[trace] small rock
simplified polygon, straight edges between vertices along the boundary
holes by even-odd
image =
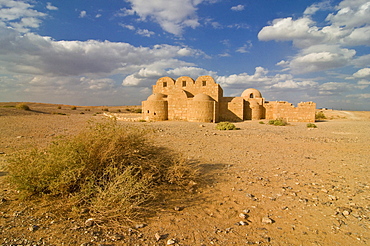
[[[156,233],[155,236],[156,241],[158,241],[162,239],[162,236],[158,233]]]
[[[174,206],[174,210],[177,211],[181,211],[185,208],[183,207],[176,206],[175,208]]]
[[[176,243],[176,240],[174,239],[170,239],[167,241],[167,245],[172,245]]]
[[[245,214],[250,213],[250,210],[248,209],[244,209],[242,212]]]
[[[244,221],[241,221],[236,224],[243,226],[246,225],[248,225],[248,223]]]
[[[28,231],[32,231],[30,232],[36,231],[39,227],[36,225],[31,225],[28,229],[30,230]]]
[[[239,216],[240,218],[245,219],[249,216],[243,213],[240,213]]]
[[[143,228],[147,225],[143,223],[139,224],[136,224],[135,227],[136,229]]]
[[[345,216],[348,216],[350,213],[350,211],[346,210],[345,210],[341,213]]]
[[[94,219],[92,218],[90,218],[85,221],[85,226],[87,227],[91,227],[94,223]]]
[[[262,219],[262,223],[268,224],[272,224],[273,222],[273,220],[268,217],[263,217]]]

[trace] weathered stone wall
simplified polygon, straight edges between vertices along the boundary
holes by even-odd
[[[240,97],[224,97],[220,102],[219,112],[220,114],[219,121],[231,121],[236,122],[245,120],[244,119],[244,99]]]
[[[240,97],[223,97],[223,91],[219,84],[216,83],[211,76],[200,76],[194,81],[191,77],[183,76],[175,80],[169,77],[159,78],[153,88],[153,94],[147,100],[142,103],[144,120],[181,120],[205,122],[233,121],[236,122],[246,120],[273,119],[283,118],[291,122],[297,121],[308,122],[315,122],[315,114],[316,104],[312,102],[304,102],[295,107],[290,103],[286,102],[265,102],[261,94],[258,90],[251,88],[244,91]]]
[[[266,119],[274,119],[281,118],[285,119],[289,122],[315,122],[315,117],[316,103],[310,102],[303,102],[299,103],[297,107],[290,103],[283,101],[274,101],[272,102],[265,102],[264,107],[266,110]]]

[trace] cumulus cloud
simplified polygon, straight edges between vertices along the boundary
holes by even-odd
[[[79,18],[83,18],[87,16],[87,12],[83,10],[84,11],[80,11]]]
[[[357,78],[366,79],[364,78],[369,79],[370,79],[370,68],[364,68],[359,70],[353,74],[353,77]]]
[[[46,8],[49,10],[58,10],[58,8],[54,6],[49,2],[47,2],[47,4]]]
[[[38,28],[41,22],[41,19],[45,18],[47,15],[38,11],[33,9],[34,5],[25,2],[12,0],[0,0],[0,26],[4,26],[11,27],[16,30],[23,33],[27,32],[32,28]]]
[[[239,47],[236,51],[236,52],[241,53],[249,53],[249,52],[252,47],[253,46],[251,41],[247,41],[247,43],[246,43],[241,47]]]
[[[370,2],[366,0],[343,0],[339,5],[334,8],[330,6],[330,2],[326,1],[319,3],[315,3],[306,9],[303,17],[296,19],[290,17],[273,20],[271,24],[262,28],[258,35],[259,40],[266,41],[274,40],[277,41],[292,41],[294,46],[300,49],[297,55],[286,61],[279,62],[278,64],[287,67],[295,73],[306,73],[332,69],[342,67],[369,60],[366,55],[362,58],[356,56],[356,46],[369,45],[370,35]],[[316,12],[325,10],[331,10],[335,11],[327,15],[325,25],[320,25],[314,21],[313,17]]]
[[[235,6],[231,7],[231,10],[236,11],[240,11],[244,10],[245,6],[240,4],[240,5]]]
[[[0,28],[0,45],[2,48],[0,51],[0,63],[5,71],[22,73],[60,75],[70,76],[89,74],[110,74],[114,72],[123,72],[142,65],[149,64],[162,59],[168,59],[199,54],[199,52],[190,48],[186,47],[166,45],[155,45],[152,47],[136,47],[127,43],[89,40],[84,42],[80,41],[56,41],[48,37],[44,37],[31,33],[20,36],[17,32],[4,28]]]
[[[196,11],[197,11],[197,5],[198,5],[205,0],[199,0],[195,1],[191,0],[174,0],[170,1],[162,0],[151,1],[139,0],[126,0],[131,3],[131,9],[123,9],[125,15],[131,15],[135,14],[139,16],[142,21],[149,20],[147,19],[154,21],[159,24],[162,28],[164,30],[175,35],[182,35],[184,28],[188,27],[195,28],[200,25]]]
[[[142,36],[149,37],[153,35],[155,35],[155,33],[146,29],[138,29],[137,31],[137,35],[138,34]]]

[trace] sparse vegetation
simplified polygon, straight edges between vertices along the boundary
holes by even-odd
[[[259,121],[259,124],[266,124],[262,121]]]
[[[20,152],[9,161],[8,171],[10,180],[22,194],[29,198],[41,196],[50,200],[50,204],[55,204],[58,198],[63,200],[64,208],[68,211],[72,211],[72,208],[89,209],[90,216],[105,222],[114,221],[124,222],[141,214],[148,205],[164,190],[173,190],[177,187],[183,187],[193,180],[197,172],[195,168],[188,164],[185,160],[165,149],[156,147],[149,143],[145,137],[146,132],[126,127],[122,127],[112,120],[108,120],[101,123],[91,123],[89,127],[78,135],[71,138],[62,138],[54,142],[46,149],[33,149],[27,152]]]
[[[78,108],[76,106],[72,106],[71,109],[72,110],[76,110]]]
[[[61,109],[63,107],[59,106],[58,105],[57,109]]]
[[[26,111],[30,110],[30,108],[27,104],[23,103],[20,103],[15,106],[17,109],[24,110],[28,110]]]
[[[136,113],[142,113],[142,109],[134,109],[133,112]]]
[[[323,112],[324,111],[319,111],[317,112],[316,112],[315,116],[315,120],[322,120],[327,119],[327,118]]]
[[[108,112],[110,110],[107,108],[102,108],[102,111],[104,111]]]
[[[233,124],[229,122],[220,122],[216,125],[216,129],[221,130],[236,130],[236,126]]]
[[[271,125],[280,126],[284,126],[288,125],[287,121],[286,120],[282,118],[280,118],[273,120],[269,120],[268,124]]]
[[[307,126],[307,128],[317,128],[317,125],[316,125],[312,123],[308,123]]]
[[[63,115],[67,115],[65,113],[57,112],[52,112],[52,114]]]

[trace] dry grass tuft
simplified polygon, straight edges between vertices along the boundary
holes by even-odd
[[[159,195],[161,190],[168,188],[177,189],[184,187],[196,177],[197,171],[182,158],[166,149],[153,146],[147,140],[145,131],[118,125],[115,120],[108,120],[102,123],[91,123],[88,128],[75,137],[57,140],[46,149],[33,149],[26,152],[20,152],[10,160],[8,168],[10,181],[29,199],[42,197],[49,200],[51,204],[58,200],[65,200],[65,209],[80,208],[78,209],[88,208],[91,216],[105,222],[114,221],[126,222],[139,217]]]

